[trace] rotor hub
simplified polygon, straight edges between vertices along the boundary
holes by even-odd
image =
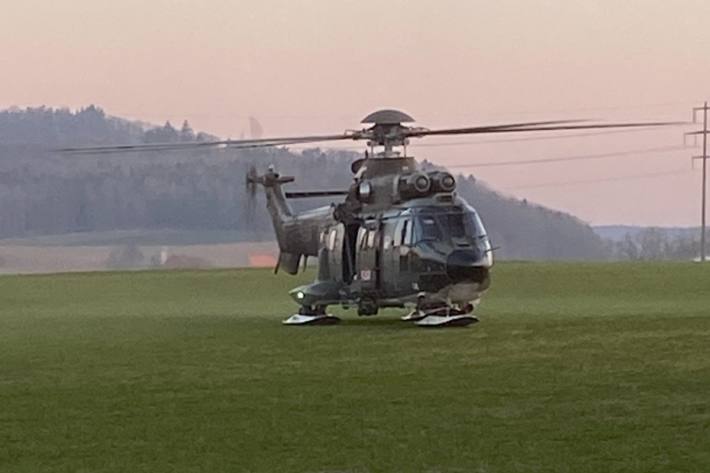
[[[371,113],[362,119],[361,123],[365,124],[382,125],[398,125],[402,123],[412,123],[416,121],[409,115],[403,112],[392,109],[383,109]]]
[[[370,147],[379,146],[383,146],[384,150],[381,154],[382,157],[394,157],[398,155],[392,148],[396,146],[406,146],[408,143],[406,131],[412,129],[402,123],[411,123],[415,121],[411,116],[398,110],[390,109],[382,109],[367,115],[360,123],[373,125],[365,131],[368,137],[368,144]]]

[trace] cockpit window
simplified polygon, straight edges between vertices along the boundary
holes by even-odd
[[[456,210],[449,209],[443,210],[435,209],[428,211],[424,211],[418,214],[416,221],[416,241],[429,241],[453,238],[457,239],[476,238],[486,234],[481,222],[476,212],[469,208],[464,209]]]
[[[485,234],[481,221],[477,214],[472,211],[465,211],[460,213],[451,213],[441,216],[442,219],[447,227],[452,238],[478,237]]]
[[[417,241],[438,240],[442,239],[441,224],[435,216],[431,215],[420,215],[417,219]]]
[[[463,238],[471,234],[471,225],[467,225],[468,221],[467,215],[463,213],[451,213],[449,214],[442,215],[438,218],[442,221],[442,225],[449,230],[450,236],[453,238]]]

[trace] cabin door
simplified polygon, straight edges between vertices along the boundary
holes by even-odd
[[[394,228],[392,240],[391,262],[393,269],[393,276],[387,280],[392,279],[394,288],[398,292],[409,292],[412,287],[413,278],[412,265],[412,256],[411,251],[413,236],[413,220],[410,214],[397,219]]]
[[[360,227],[358,238],[358,252],[357,265],[358,269],[357,276],[363,292],[371,292],[376,291],[380,288],[381,274],[381,247],[382,243],[380,221],[371,221]]]

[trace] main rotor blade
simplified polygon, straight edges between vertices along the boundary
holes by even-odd
[[[333,135],[315,135],[295,137],[282,137],[258,139],[201,141],[197,142],[165,143],[107,146],[72,147],[56,149],[56,152],[68,154],[104,154],[161,151],[172,151],[195,150],[217,147],[236,149],[258,148],[265,147],[347,140],[354,140],[373,139],[372,130],[362,130]],[[414,137],[481,134],[547,131],[584,130],[595,129],[656,127],[687,124],[686,122],[652,122],[577,124],[585,120],[554,120],[458,128],[431,130],[423,128],[401,128],[396,131],[396,135],[387,138],[407,138]]]
[[[517,124],[512,126],[506,125],[490,127],[481,127],[454,129],[434,130],[414,130],[414,133],[407,133],[407,137],[419,137],[437,135],[481,134],[524,132],[549,131],[577,130],[615,128],[626,128],[657,127],[679,125],[685,125],[689,123],[685,122],[648,122],[626,123],[608,123],[581,125],[573,125],[564,124],[575,121],[563,121],[558,124],[550,123],[538,125],[522,124]]]
[[[69,154],[101,154],[120,153],[162,151],[174,151],[191,150],[221,147],[235,149],[254,148],[295,144],[301,144],[343,140],[353,140],[362,139],[359,132],[334,135],[317,135],[297,137],[281,137],[260,139],[203,141],[197,142],[165,143],[107,146],[72,147],[56,149],[57,152]]]
[[[423,128],[407,130],[405,131],[406,137],[418,137],[425,136],[448,135],[475,134],[488,133],[504,129],[517,129],[522,127],[545,126],[584,122],[585,120],[573,119],[575,120],[558,120],[514,123],[510,124],[490,125],[471,127],[431,130]]]

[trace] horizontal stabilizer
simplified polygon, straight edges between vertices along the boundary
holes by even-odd
[[[336,196],[347,195],[349,191],[339,190],[332,190],[328,191],[313,191],[291,192],[286,192],[285,194],[286,198],[304,198],[319,197]]]

